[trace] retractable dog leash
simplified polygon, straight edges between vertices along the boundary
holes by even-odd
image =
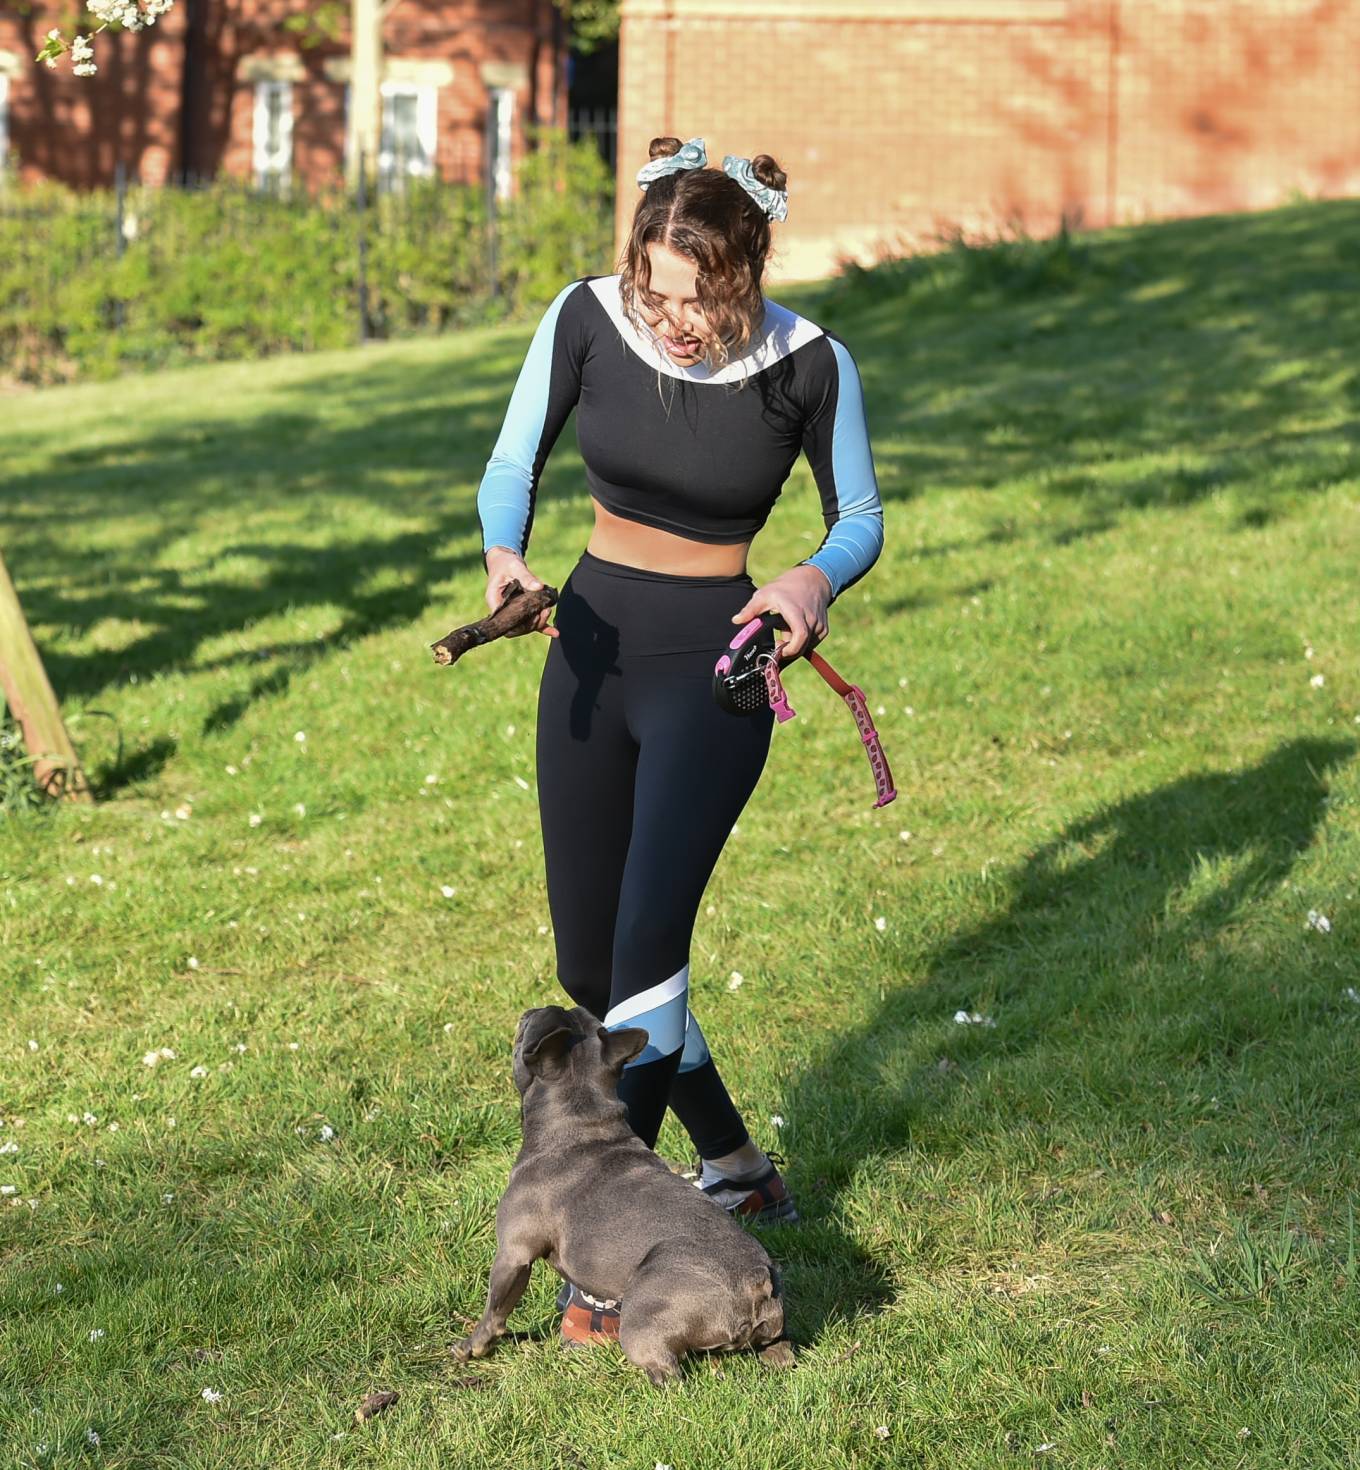
[[[781,679],[773,629],[788,629],[780,614],[767,611],[750,620],[736,633],[715,666],[713,690],[716,703],[733,714],[750,716],[769,705],[780,724],[795,716]],[[851,710],[874,775],[877,791],[876,810],[895,799],[896,793],[891,772],[862,689],[845,681],[815,649],[807,651],[806,658],[833,690],[842,697]]]

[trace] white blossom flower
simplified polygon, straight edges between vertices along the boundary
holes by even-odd
[[[1311,687],[1316,688],[1324,687],[1325,683],[1325,676],[1321,673],[1317,673],[1311,677],[1310,682]]]
[[[1355,1003],[1360,1004],[1360,991],[1355,987],[1351,986],[1346,988],[1344,994],[1346,998]]]
[[[447,884],[441,885],[440,892],[445,899],[451,899],[456,893],[456,887]]]
[[[97,1121],[97,1116],[92,1113],[87,1111],[82,1116],[82,1121],[88,1125],[94,1125]]]
[[[190,1074],[191,1078],[199,1079],[207,1076],[208,1074],[206,1067],[199,1065],[191,1069]]]
[[[163,1060],[175,1060],[176,1054],[171,1048],[163,1047],[145,1053],[143,1057],[143,1064],[149,1067],[153,1067]]]
[[[174,1197],[174,1192],[165,1192],[162,1196],[163,1202],[167,1204],[173,1201]]]
[[[1327,916],[1315,910],[1310,910],[1307,919],[1307,927],[1314,929],[1325,934],[1331,931],[1331,922]]]
[[[886,931],[887,923],[885,916],[877,916],[874,920],[875,928],[880,932]]]
[[[294,805],[294,810],[297,816],[305,818],[306,812],[305,804],[299,802]]]
[[[175,812],[175,817],[182,821],[189,820],[192,815],[192,810],[190,806],[186,805],[180,805]]]
[[[888,1425],[880,1425],[875,1428],[874,1432],[876,1436],[882,1440],[886,1440],[890,1435],[890,1431]]]
[[[294,1042],[288,1043],[288,1049],[292,1051],[298,1051],[300,1043]]]
[[[430,773],[425,776],[424,781],[424,785],[431,786],[437,783],[439,778],[436,774]]]
[[[186,963],[189,968],[195,970],[199,968],[199,962],[197,957],[191,955],[187,958]]]
[[[261,814],[257,813],[251,813],[248,818],[249,826],[255,828],[261,825],[263,819]]]
[[[232,764],[228,764],[224,768],[227,775],[236,776],[239,772],[237,767]]]
[[[221,1401],[222,1393],[210,1387],[205,1387],[202,1391],[201,1396],[205,1402],[214,1403]]]
[[[5,1196],[14,1195],[17,1191],[17,1186],[10,1184],[0,1185],[0,1195]]]
[[[959,1024],[974,1024],[986,1027],[995,1027],[996,1023],[992,1017],[983,1015],[975,1011],[971,1013],[965,1010],[958,1010],[954,1015],[954,1023]]]
[[[448,1022],[443,1024],[443,1030],[445,1034],[449,1034],[453,1032],[455,1028],[455,1023]]]
[[[102,876],[97,873],[90,875],[89,881],[96,886],[102,886],[103,882]]]
[[[234,1050],[239,1054],[243,1054],[247,1049],[247,1044],[243,1042],[239,1042],[234,1045]]]
[[[19,1152],[19,1145],[12,1140],[0,1145],[0,1155],[15,1154]]]
[[[298,730],[293,737],[295,741],[300,744],[305,744],[307,737],[305,731]]]
[[[732,971],[726,987],[730,991],[735,991],[742,985],[744,977],[738,971]]]
[[[89,1341],[93,1342],[105,1336],[105,1330],[101,1328],[94,1329],[89,1332]]]
[[[785,1120],[783,1116],[779,1114],[775,1114],[770,1116],[770,1124],[777,1129],[785,1127]]]
[[[319,1130],[318,1135],[319,1139],[324,1142],[333,1140],[336,1132],[330,1124],[322,1124]]]

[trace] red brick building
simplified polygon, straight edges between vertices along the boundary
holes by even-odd
[[[294,0],[179,0],[163,18],[139,34],[104,32],[95,39],[98,73],[75,78],[65,57],[55,71],[32,61],[49,27],[59,24],[69,39],[71,6],[57,2],[34,4],[27,15],[0,4],[0,152],[24,178],[51,177],[82,187],[111,183],[118,160],[145,183],[158,184],[183,173],[207,177],[223,170],[267,184],[334,180],[343,170],[349,56],[347,38],[309,44],[282,23],[313,8]],[[525,123],[566,123],[567,28],[553,0],[399,0],[385,24],[383,167],[388,174],[436,172],[458,182],[483,177],[489,142],[499,177],[508,182],[510,163],[523,151]]]
[[[842,253],[868,263],[879,251],[925,241],[944,224],[985,230],[1013,218],[1037,235],[1053,231],[1065,215],[1090,226],[1168,216],[1269,207],[1294,196],[1360,195],[1360,0],[623,0],[620,57],[618,226],[620,242],[639,194],[633,179],[652,135],[703,136],[714,165],[727,153],[772,152],[789,174],[789,219],[775,231],[782,257],[771,274],[797,280],[827,274]]]

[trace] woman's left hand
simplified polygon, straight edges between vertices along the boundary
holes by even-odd
[[[757,589],[746,603],[732,618],[733,624],[743,624],[765,611],[777,612],[788,626],[789,632],[777,646],[781,665],[807,652],[826,637],[828,632],[827,610],[831,599],[830,581],[817,567],[799,564]]]

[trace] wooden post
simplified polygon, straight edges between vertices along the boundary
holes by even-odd
[[[20,728],[29,754],[35,758],[34,773],[38,786],[51,795],[86,801],[93,800],[83,770],[62,720],[59,705],[26,622],[16,593],[0,554],[0,687]]]

